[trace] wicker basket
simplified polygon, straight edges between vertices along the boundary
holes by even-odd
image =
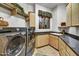
[[[6,20],[5,22],[3,17],[0,17],[0,26],[8,26],[9,25],[7,21]]]

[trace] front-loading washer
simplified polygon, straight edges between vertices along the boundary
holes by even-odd
[[[7,46],[6,51],[5,50],[6,54],[4,55],[9,56],[25,56],[25,37],[24,39],[23,35],[19,34],[17,34],[13,36],[9,36],[8,39],[10,39]]]

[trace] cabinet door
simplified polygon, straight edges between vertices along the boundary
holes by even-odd
[[[79,3],[72,3],[72,26],[78,26],[79,24]]]
[[[69,3],[66,8],[67,10],[67,26],[71,26],[72,14],[72,5]]]
[[[66,50],[70,56],[76,56],[76,54],[72,51],[70,47],[66,46]]]
[[[58,37],[56,36],[50,35],[50,37],[49,44],[55,48],[58,49]]]
[[[35,27],[35,13],[31,12],[29,14],[30,26],[31,27]]]
[[[36,37],[36,41],[35,44],[36,42],[36,47],[40,47],[46,45],[48,45],[49,41],[49,35],[48,34],[46,35],[37,35]]]
[[[60,39],[59,40],[59,53],[61,56],[65,56],[66,54],[65,55],[66,51],[66,46],[65,48],[66,44]]]
[[[67,52],[64,54],[67,56],[69,56],[69,53]]]
[[[62,39],[59,39],[59,54],[62,56],[76,56],[76,54],[72,51],[70,47],[68,47]]]

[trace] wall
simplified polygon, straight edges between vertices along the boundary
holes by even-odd
[[[52,31],[52,17],[50,20],[50,29],[39,29],[39,19],[38,14],[38,10],[48,11],[48,12],[52,13],[51,9],[49,9],[40,5],[36,4],[35,5],[35,9],[36,19],[35,17],[36,21],[35,24],[36,22],[36,26],[35,30],[38,31]]]
[[[58,21],[58,26],[61,26],[60,24],[62,23],[60,22],[66,22],[66,5],[62,4],[63,5],[58,5],[57,8],[57,21],[58,19],[57,23]]]
[[[71,27],[68,29],[68,33],[69,33],[79,36],[79,27]]]
[[[57,19],[57,7],[55,7],[52,12],[53,18],[52,25],[52,29],[53,31],[57,31],[58,30]]]
[[[66,15],[67,11],[66,13],[66,5],[60,5],[58,6],[51,10],[53,10],[52,14],[53,14],[52,29],[54,31],[59,31],[58,27],[60,26],[60,23],[67,20],[66,17],[67,13]],[[68,33],[69,33],[79,36],[79,27],[70,27],[66,29]]]
[[[26,22],[25,22],[25,19],[22,17],[21,16],[12,16],[10,14],[12,14],[10,13],[11,12],[3,8],[0,7],[0,17],[3,17],[5,20],[8,21],[9,24],[9,27],[27,27]],[[28,11],[33,11],[33,8],[30,5],[29,6],[27,4],[21,4],[21,5],[24,8],[24,10],[26,13],[28,13]],[[29,10],[27,11],[27,10]],[[30,6],[30,7],[29,7]]]
[[[34,6],[29,4],[28,2],[28,4],[24,3],[19,3],[20,6],[24,8],[24,12],[28,14],[29,11],[33,11],[34,13]]]
[[[58,27],[61,26],[61,22],[66,22],[66,5],[64,4],[60,4],[62,5],[59,5],[52,9],[53,19],[52,23],[53,22],[52,24],[53,26],[52,30],[55,31],[59,31]]]

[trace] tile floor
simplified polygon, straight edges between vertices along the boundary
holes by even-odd
[[[33,55],[34,56],[59,56],[59,52],[50,46],[46,46],[41,48],[35,49],[35,51]]]

